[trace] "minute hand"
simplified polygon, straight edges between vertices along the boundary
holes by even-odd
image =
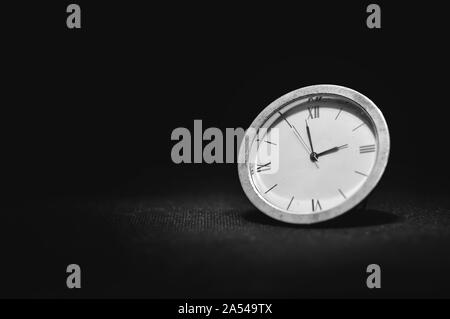
[[[310,150],[300,134],[294,125],[291,124],[284,116],[281,112],[278,112],[281,117],[288,125],[292,130],[294,134],[299,140],[308,154],[311,154],[311,150]],[[314,163],[317,168],[319,168],[318,164],[315,161]]]
[[[307,135],[308,137],[311,150],[311,153],[314,153],[314,150],[311,136],[310,129],[308,125],[307,120],[305,120],[306,125]]]
[[[348,144],[345,144],[343,145],[331,148],[322,152],[318,153],[317,156],[318,157],[335,152],[336,152],[341,149],[349,147],[348,146]]]

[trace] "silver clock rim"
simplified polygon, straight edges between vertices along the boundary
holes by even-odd
[[[311,224],[325,221],[336,217],[343,214],[356,206],[369,195],[372,190],[376,187],[384,172],[388,162],[390,147],[390,138],[387,124],[382,113],[376,105],[368,98],[362,94],[352,89],[342,86],[327,84],[322,84],[304,87],[290,92],[282,96],[271,103],[256,117],[245,134],[240,147],[238,157],[238,172],[241,185],[246,195],[252,203],[255,206],[263,213],[279,221],[296,224]],[[276,207],[267,201],[260,195],[251,181],[248,157],[249,157],[249,151],[245,144],[251,145],[255,137],[256,130],[260,127],[277,111],[296,100],[308,95],[316,95],[319,94],[329,94],[341,96],[351,100],[365,110],[373,122],[374,127],[378,142],[378,151],[372,171],[361,188],[344,202],[332,208],[318,212],[307,214],[302,214],[290,212]]]

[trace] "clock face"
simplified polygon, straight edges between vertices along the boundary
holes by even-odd
[[[252,146],[251,177],[257,191],[264,199],[277,208],[300,214],[307,214],[337,206],[355,193],[360,188],[371,171],[375,161],[377,149],[377,141],[371,120],[363,110],[349,100],[339,97],[322,95],[309,97],[280,109],[268,119],[264,126],[259,130],[257,138]]]
[[[249,149],[245,168],[251,190],[245,190],[256,206],[275,218],[291,222],[309,223],[328,219],[344,212],[360,202],[378,182],[386,164],[380,156],[380,129],[376,123],[379,119],[373,116],[360,104],[347,96],[334,93],[329,86],[316,93],[300,95],[294,94],[288,98],[282,99],[273,105],[269,106],[270,112],[263,112],[257,120],[260,124],[251,128],[255,130],[249,143]],[[291,215],[308,216],[319,215],[325,211],[328,216],[306,219],[293,219]],[[383,134],[383,154],[386,150],[386,139]],[[331,86],[331,88],[343,88]]]

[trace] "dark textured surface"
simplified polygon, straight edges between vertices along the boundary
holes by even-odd
[[[446,207],[446,198],[410,184],[407,190],[392,183],[382,182],[370,198],[367,210],[351,212],[327,223],[309,226],[288,225],[275,221],[256,211],[243,194],[234,169],[190,169],[180,167],[168,171],[155,181],[148,176],[139,182],[140,187],[109,195],[36,201],[29,205],[11,208],[14,212],[4,224],[5,241],[14,240],[21,249],[5,250],[9,258],[1,262],[7,271],[7,286],[8,296],[55,297],[288,297],[448,297],[450,257],[450,211]],[[79,263],[83,271],[83,289],[76,291],[65,290],[65,266],[70,263]],[[365,285],[366,265],[377,262],[382,268],[382,289],[377,291],[368,290]]]

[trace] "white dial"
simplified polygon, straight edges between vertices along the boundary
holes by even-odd
[[[253,157],[249,159],[253,164],[251,178],[257,190],[264,199],[278,208],[297,213],[311,213],[336,206],[355,193],[363,184],[366,177],[370,174],[375,160],[377,144],[370,119],[356,106],[343,98],[317,96],[303,102],[293,103],[284,109],[280,109],[267,120],[265,130],[259,130],[257,140],[251,145],[254,149],[251,153]],[[272,134],[275,129],[278,134]]]
[[[240,166],[240,177],[245,191],[254,204],[264,212],[275,218],[289,222],[308,223],[329,219],[342,213],[353,207],[363,199],[377,183],[386,165],[389,148],[389,138],[385,121],[381,114],[372,102],[357,92],[346,88],[334,86],[313,86],[292,92],[269,105],[258,117],[247,134],[248,150],[244,151],[246,155],[245,166]],[[297,218],[292,215],[304,217]]]

